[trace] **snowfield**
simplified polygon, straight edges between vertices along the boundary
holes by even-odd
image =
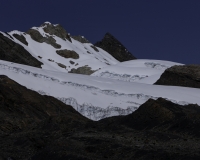
[[[68,73],[36,68],[24,65],[16,64],[9,62],[4,61],[0,61],[0,74],[5,75],[14,80],[20,84],[39,93],[43,95],[49,95],[54,97],[58,99],[67,104],[71,105],[79,112],[83,115],[91,119],[95,120],[99,120],[103,118],[108,117],[119,115],[126,115],[131,113],[136,110],[139,106],[145,102],[150,98],[157,99],[158,97],[162,97],[176,103],[184,105],[189,103],[200,104],[200,91],[199,89],[183,87],[168,86],[164,86],[148,84],[146,79],[147,84],[143,83],[131,82],[107,78],[103,78],[99,77]],[[144,61],[149,63],[151,61],[151,70],[153,60],[147,61],[148,60],[135,60],[132,61],[121,63],[123,67],[130,66],[133,68],[141,65],[141,61],[144,65]],[[150,75],[155,75],[159,74],[155,71],[153,74],[148,72],[144,72],[145,74],[149,73],[148,76],[151,77]],[[159,61],[159,64],[163,64],[170,63],[164,61]],[[158,61],[154,61],[154,63],[158,64]],[[160,69],[160,65],[156,66]],[[153,68],[156,69],[155,64]],[[116,66],[120,67],[120,64]],[[163,72],[164,69],[160,70]]]
[[[118,63],[115,65],[108,66],[101,69],[92,74],[92,76],[115,79],[124,81],[135,82],[151,84],[155,83],[160,77],[160,76],[164,71],[166,69],[172,66],[177,65],[184,65],[182,64],[173,62],[157,60],[141,59],[137,60],[134,60]]]

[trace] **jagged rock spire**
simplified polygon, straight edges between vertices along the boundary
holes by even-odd
[[[136,59],[124,46],[121,42],[117,40],[114,36],[109,33],[106,33],[103,39],[95,44],[95,46],[99,47],[103,49],[109,53],[116,59],[121,62],[131,60]]]

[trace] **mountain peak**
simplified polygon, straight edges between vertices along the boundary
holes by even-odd
[[[46,42],[52,44],[52,42],[56,42],[54,38],[53,39],[53,35],[58,37],[64,40],[68,40],[68,41],[72,42],[70,37],[66,30],[59,24],[54,25],[49,22],[44,22],[44,23],[39,26],[41,27],[33,27],[26,32],[27,33],[31,35],[31,38],[38,42],[43,43],[41,42]],[[47,35],[44,33],[46,33],[50,34],[46,37],[43,37],[43,35]],[[41,34],[41,30],[39,30],[39,28],[43,30]],[[60,46],[56,45],[59,46],[55,48],[60,48]]]
[[[111,37],[116,39],[111,33],[107,32],[104,37]]]
[[[59,24],[54,25],[49,22],[45,22],[40,26],[43,27],[44,32],[49,33],[51,35],[55,35],[63,39],[64,40],[66,39],[70,41],[71,43],[71,40],[66,30]]]
[[[46,24],[50,24],[51,26],[51,23],[47,21],[43,23],[43,25]]]
[[[104,36],[104,38],[100,41],[95,44],[98,48],[99,47],[103,49],[109,53],[115,58],[121,62],[131,60],[136,59],[125,47],[121,42],[114,37],[111,33],[107,32]]]

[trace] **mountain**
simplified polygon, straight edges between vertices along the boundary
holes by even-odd
[[[66,159],[84,159],[88,160],[113,159],[160,159],[161,156],[163,160],[174,159],[200,159],[199,148],[200,107],[197,105],[190,105],[182,106],[160,98],[156,100],[149,99],[147,102],[140,106],[138,110],[131,114],[126,116],[113,117],[104,119],[100,121],[92,121],[82,116],[70,106],[65,104],[50,96],[43,96],[20,85],[6,76],[0,75],[0,129],[0,159],[18,159],[22,160],[29,159],[37,160],[42,159],[57,160]]]
[[[44,22],[41,26],[37,27],[33,27],[26,32],[13,31],[6,33],[0,32],[3,39],[5,39],[13,45],[5,46],[3,42],[1,42],[1,46],[3,46],[3,51],[0,50],[1,56],[5,52],[12,50],[13,53],[12,58],[2,58],[0,59],[9,61],[16,62],[16,58],[18,59],[18,63],[22,64],[29,65],[29,63],[23,61],[25,58],[30,61],[31,66],[39,66],[43,69],[53,70],[54,71],[69,72],[83,74],[91,74],[97,70],[106,66],[116,64],[119,62],[114,58],[107,52],[100,48],[96,47],[88,41],[86,43],[80,40],[82,38],[76,38],[79,36],[70,36],[67,32],[62,26],[58,24],[54,25],[49,22]],[[31,65],[34,60],[39,63],[36,65]],[[18,46],[18,48],[14,47],[12,46]],[[4,50],[6,46],[7,50]],[[31,61],[29,57],[32,57]]]
[[[109,33],[106,33],[102,40],[96,43],[95,42],[95,46],[99,47],[103,49],[109,53],[116,59],[121,62],[131,60],[136,59],[123,45],[120,41],[117,40],[114,36]]]
[[[59,24],[53,24],[46,22],[38,27],[33,27],[26,32],[14,31],[6,33],[1,32],[1,46],[0,55],[3,57],[0,61],[0,73],[6,75],[20,84],[43,95],[50,95],[67,104],[72,106],[76,110],[83,115],[88,118],[96,121],[105,118],[120,115],[127,115],[132,113],[142,104],[151,98],[156,99],[160,97],[171,101],[178,104],[184,104],[195,103],[200,104],[199,99],[199,90],[189,88],[187,89],[179,87],[169,87],[152,85],[157,81],[165,70],[175,65],[184,65],[179,63],[158,60],[138,59],[130,60],[126,62],[120,62],[111,56],[111,51],[109,53],[102,49],[93,45],[84,36],[70,36],[68,32]],[[108,33],[104,41],[109,44],[110,49],[123,57],[125,55],[129,53],[121,43]]]
[[[159,79],[155,82],[155,84],[160,85],[180,86],[186,87],[199,88],[200,88],[200,65],[186,65],[176,66],[176,65],[171,67],[167,69],[166,69]]]
[[[30,159],[34,160],[43,159],[83,159],[87,160],[100,159],[177,159],[199,159],[200,137],[199,138],[200,116],[199,65],[186,65],[174,62],[161,60],[137,59],[117,40],[110,34],[106,34],[103,40],[95,45],[91,44],[84,36],[72,36],[60,25],[46,22],[38,27],[33,27],[26,32],[14,31],[5,33],[0,31],[0,149],[0,159],[21,160]]]

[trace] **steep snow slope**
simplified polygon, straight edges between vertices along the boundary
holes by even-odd
[[[42,68],[45,69],[54,71],[69,72],[72,68],[76,69],[80,67],[92,67],[88,68],[93,72],[101,68],[118,63],[119,62],[115,59],[108,53],[102,49],[94,46],[90,43],[81,43],[73,38],[72,37],[70,41],[51,33],[53,32],[57,33],[57,29],[59,34],[63,32],[63,30],[65,31],[61,26],[57,27],[59,25],[54,25],[48,22],[46,22],[39,27],[32,27],[28,33],[17,31],[12,31],[7,34],[0,32],[15,42],[21,45],[34,57],[43,63]],[[67,53],[62,53],[64,57],[57,53],[58,51],[65,52],[67,49]],[[46,30],[50,28],[53,30],[48,31]],[[60,31],[60,27],[62,31]],[[66,36],[68,36],[67,34],[66,32]]]
[[[132,83],[123,81],[90,76],[51,71],[50,70],[40,69],[28,66],[17,64],[12,63],[4,61],[0,61],[0,74],[5,75],[14,80],[20,84],[25,86],[30,89],[34,90],[40,93],[53,96],[67,104],[71,105],[78,111],[85,116],[89,118],[94,120],[98,120],[107,117],[118,115],[124,115],[132,113],[136,109],[150,98],[157,99],[158,97],[162,97],[171,101],[179,104],[196,103],[200,105],[200,90],[198,89],[182,87],[161,86],[139,83],[132,82]]]
[[[181,65],[183,64],[168,61],[156,60],[140,59],[136,59],[138,60],[133,60],[125,62],[118,63],[118,64],[105,67],[99,70],[92,74],[92,76],[114,79],[132,82],[136,82],[143,83],[152,84],[158,80],[163,72],[164,72],[164,70],[172,66],[177,65]]]

